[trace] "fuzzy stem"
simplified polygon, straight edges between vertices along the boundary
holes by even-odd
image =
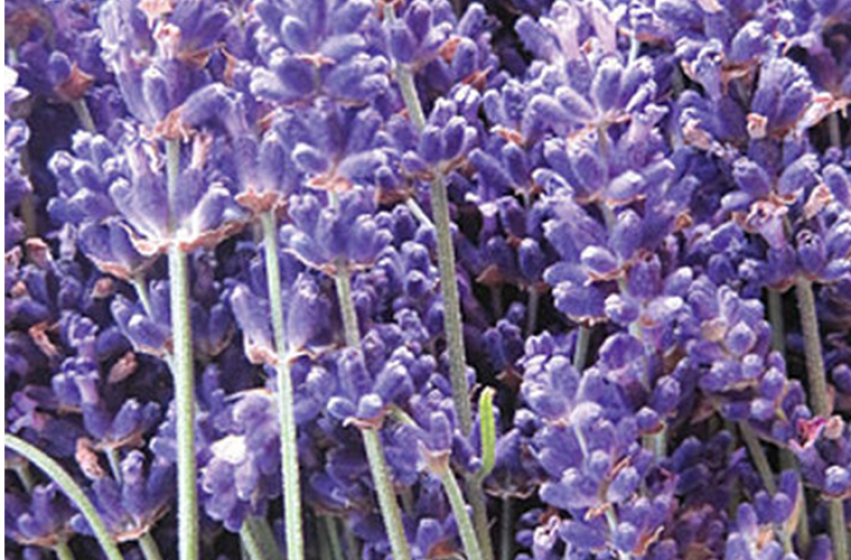
[[[15,467],[14,469],[22,485],[27,493],[31,493],[35,483],[27,463],[25,463]]]
[[[359,557],[359,547],[356,538],[354,534],[344,520],[343,523],[343,529],[346,546],[346,560],[357,560]]]
[[[468,436],[472,429],[472,413],[466,376],[465,356],[460,303],[454,251],[451,234],[448,195],[443,175],[438,171],[430,186],[432,213],[437,236],[438,263],[444,311],[444,326],[450,365],[450,376],[455,412],[463,435]],[[480,481],[468,476],[466,480],[469,500],[473,510],[476,530],[485,560],[494,559],[487,518],[486,499]],[[414,79],[409,67],[396,63],[395,70],[400,90],[412,122],[418,131],[423,131],[426,121],[425,114],[419,99]],[[392,4],[385,4],[385,19],[392,24],[395,20],[395,12]]]
[[[59,560],[76,560],[73,552],[65,540],[56,544],[53,549],[56,555]]]
[[[199,539],[197,493],[197,470],[195,450],[195,387],[192,332],[189,305],[189,275],[187,255],[178,245],[175,232],[175,200],[178,187],[180,146],[178,141],[170,140],[166,142],[169,209],[171,230],[173,238],[168,251],[172,334],[174,352],[172,361],[175,390],[176,427],[177,441],[179,560],[199,560]]]
[[[400,510],[392,484],[382,445],[377,430],[372,428],[367,428],[362,430],[368,462],[378,497],[380,509],[391,547],[392,555],[395,560],[411,560],[410,550],[405,533]]]
[[[279,549],[271,529],[268,523],[264,517],[250,516],[244,519],[243,524],[240,530],[240,540],[248,556],[252,560],[276,560],[282,557],[281,551]]]
[[[272,210],[262,214],[261,219],[263,226],[267,281],[277,357],[277,380],[281,454],[287,558],[291,560],[302,560],[304,556],[304,546],[302,525],[299,464],[298,463],[297,428],[295,420],[292,380],[289,365],[288,352],[281,295],[281,284],[276,223],[276,219]]]
[[[450,503],[459,531],[466,554],[467,560],[484,560],[481,552],[474,527],[467,510],[463,495],[460,487],[453,472],[447,465],[445,469],[439,475]]]
[[[768,288],[768,318],[772,328],[772,349],[778,352],[785,354],[785,329],[783,311],[782,295],[779,291]]]
[[[774,496],[777,492],[777,488],[773,472],[761,443],[758,439],[752,428],[745,421],[739,422],[739,428],[747,447],[752,460],[770,496]],[[775,532],[782,542],[785,552],[789,554],[793,550],[791,538],[782,527],[775,526]]]
[[[822,353],[815,300],[811,281],[799,275],[796,281],[796,292],[805,346],[805,352],[812,408],[816,415],[826,418],[830,416],[831,411]]]
[[[505,496],[502,501],[500,536],[500,560],[513,560],[513,542],[514,538],[513,521],[513,506],[511,497]]]
[[[63,491],[82,514],[91,528],[95,537],[109,560],[123,560],[121,553],[109,531],[94,505],[74,479],[53,459],[42,451],[31,444],[11,434],[5,433],[5,446],[15,452],[23,456],[47,474]]]
[[[79,98],[81,99],[74,100],[71,104],[82,126],[86,131],[94,133],[97,131],[92,117],[84,98]]]
[[[585,368],[588,354],[591,332],[590,328],[584,325],[579,325],[578,327],[573,360],[573,365],[576,370],[581,373]]]
[[[400,509],[392,483],[383,448],[377,429],[366,428],[362,430],[369,467],[378,497],[379,507],[391,547],[394,560],[411,560],[410,551],[405,533]],[[344,325],[346,342],[348,347],[360,349],[360,333],[351,292],[351,282],[345,263],[338,262],[335,282]]]
[[[337,524],[334,518],[328,515],[321,515],[321,521],[325,527],[330,545],[331,555],[332,560],[344,560],[344,557],[342,547],[339,536]]]
[[[851,558],[851,550],[848,543],[849,537],[845,522],[843,503],[842,499],[831,498],[828,502],[829,522],[829,527],[833,546],[834,558],[838,559],[843,558]]]
[[[151,533],[146,533],[137,540],[146,560],[162,560],[159,548],[156,542],[150,534]]]

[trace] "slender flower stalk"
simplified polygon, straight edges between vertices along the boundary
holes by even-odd
[[[275,560],[281,558],[281,553],[275,540],[272,531],[264,517],[249,516],[244,520],[242,528],[240,530],[240,539],[248,555],[251,560]]]
[[[812,282],[800,275],[796,282],[796,292],[801,320],[801,325],[804,338],[805,352],[812,407],[815,414],[824,418],[828,418],[833,410],[829,398],[822,352],[815,299],[812,287]],[[843,505],[841,499],[829,499],[829,523],[831,538],[833,542],[834,556],[838,558],[847,558],[849,553],[847,531]]]
[[[586,365],[590,343],[591,331],[589,327],[584,325],[579,325],[577,329],[577,336],[575,344],[575,350],[573,360],[573,365],[576,370],[580,372],[584,370]]]
[[[16,436],[5,433],[5,446],[23,456],[42,470],[57,484],[77,507],[83,515],[91,528],[98,542],[109,560],[123,560],[121,553],[94,505],[85,493],[73,479],[56,461],[34,446]]]
[[[91,132],[96,132],[96,127],[93,118],[84,98],[80,98],[73,101],[71,104],[81,124],[86,131]]]
[[[461,489],[454,474],[448,465],[438,474],[448,497],[459,531],[465,551],[468,560],[483,560],[483,558],[473,524],[467,511]]]
[[[72,551],[66,542],[61,542],[55,545],[53,549],[56,555],[59,560],[75,560],[75,557]]]
[[[138,539],[140,547],[146,560],[163,560],[156,542],[148,532]]]
[[[287,557],[292,560],[302,560],[304,556],[304,546],[302,525],[299,466],[298,462],[297,431],[294,413],[292,380],[291,378],[281,296],[281,286],[276,221],[273,211],[263,213],[261,219],[263,227],[268,289],[277,357],[278,410],[280,427],[281,453]]]
[[[410,549],[406,537],[400,509],[391,480],[382,444],[376,428],[363,428],[362,432],[370,471],[375,485],[382,517],[391,547],[393,558],[397,560],[411,560]],[[346,343],[348,347],[360,349],[361,339],[351,292],[351,283],[349,272],[344,263],[338,263],[335,279],[335,285],[343,318]],[[332,204],[337,207],[338,203],[336,194],[332,193]]]
[[[178,510],[179,558],[183,560],[199,560],[198,540],[197,469],[195,451],[195,387],[192,336],[189,306],[189,276],[187,255],[173,239],[168,251],[172,330],[174,351],[173,364],[177,434]],[[175,200],[178,184],[180,147],[177,140],[169,140],[166,145],[167,151],[167,170],[171,231],[175,232],[174,221]]]
[[[327,515],[320,515],[320,521],[324,526],[328,539],[330,547],[332,560],[345,560],[341,543],[337,524],[333,516]]]
[[[772,289],[768,289],[768,320],[772,327],[772,349],[785,354],[785,327],[783,313],[783,308],[782,295],[779,291]]]

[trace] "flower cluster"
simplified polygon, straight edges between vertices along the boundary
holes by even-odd
[[[851,557],[851,5],[848,0],[232,0],[16,0],[5,3],[5,430],[10,443],[6,455],[6,556],[11,559],[90,558],[305,560],[381,559],[556,560],[844,560]]]

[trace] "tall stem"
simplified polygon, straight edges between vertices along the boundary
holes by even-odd
[[[383,448],[377,429],[365,427],[362,431],[369,467],[378,497],[379,507],[391,547],[394,560],[411,560],[410,550],[405,533],[400,509],[392,483]],[[351,293],[351,281],[345,263],[338,262],[335,277],[335,284],[344,324],[347,346],[360,350],[360,334]]]
[[[95,537],[109,560],[123,560],[121,553],[112,536],[94,505],[76,481],[53,459],[45,453],[31,444],[11,434],[5,433],[5,446],[23,456],[49,476],[61,489],[82,514],[90,526]]]
[[[411,560],[410,550],[405,533],[400,510],[391,481],[389,471],[380,439],[377,430],[372,428],[367,428],[362,430],[370,471],[375,485],[382,517],[391,547],[393,560]]]
[[[785,326],[783,312],[782,294],[777,290],[768,288],[768,318],[772,328],[772,350],[785,354]]]
[[[173,238],[168,250],[172,335],[174,352],[172,361],[175,390],[176,427],[177,437],[178,511],[179,560],[199,560],[198,538],[197,471],[195,451],[195,388],[192,335],[189,305],[189,276],[187,256],[177,243],[175,227],[175,200],[178,187],[180,146],[178,140],[168,140],[166,146],[170,223]]]
[[[75,557],[67,542],[63,541],[55,545],[53,549],[56,555],[59,560],[75,560]]]
[[[513,553],[513,544],[515,536],[514,531],[513,506],[511,496],[504,496],[502,502],[500,534],[500,560],[511,560],[514,558]]]
[[[573,365],[576,370],[581,373],[585,368],[587,359],[590,342],[590,337],[591,333],[590,328],[584,325],[578,325],[573,361]]]
[[[341,543],[337,524],[333,516],[327,515],[321,515],[321,521],[324,525],[328,537],[331,553],[332,560],[345,560]]]
[[[251,560],[276,560],[281,558],[281,554],[271,529],[265,518],[261,517],[249,516],[244,519],[243,524],[240,530],[240,539],[246,553]]]
[[[831,407],[829,399],[822,353],[815,300],[811,281],[800,276],[796,281],[796,292],[805,346],[805,354],[812,408],[816,415],[827,418],[831,415]]]
[[[74,100],[71,104],[82,126],[86,131],[94,133],[96,130],[95,124],[84,98],[79,98],[81,99]]]
[[[144,533],[138,540],[141,549],[146,560],[162,560],[162,558],[157,543],[149,533]]]
[[[815,414],[826,419],[831,415],[832,410],[826,380],[824,363],[822,353],[816,305],[811,281],[799,275],[796,281],[796,291],[804,338],[809,387],[812,401],[812,407]],[[844,511],[841,500],[831,499],[829,503],[829,525],[835,558],[848,558],[849,552],[848,538]]]
[[[452,470],[447,465],[443,472],[439,473],[440,479],[443,485],[451,506],[459,531],[466,554],[467,560],[484,560],[481,552],[474,527],[466,508],[466,505],[459,485]]]
[[[282,301],[276,220],[272,210],[261,215],[264,235],[264,245],[267,275],[267,281],[277,357],[277,373],[278,407],[280,430],[282,479],[283,483],[285,526],[287,555],[288,560],[302,560],[304,556],[304,546],[302,525],[299,466],[298,461],[297,432],[294,411],[292,379],[290,371]]]

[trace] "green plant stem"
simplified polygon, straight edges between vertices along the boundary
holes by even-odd
[[[514,523],[513,516],[513,506],[511,496],[505,496],[502,501],[501,521],[500,532],[500,560],[513,560]]]
[[[53,549],[56,555],[59,560],[76,560],[73,552],[66,541],[62,541],[55,545]]]
[[[444,324],[450,367],[450,376],[455,412],[463,435],[468,436],[472,429],[472,413],[466,376],[465,354],[454,250],[451,234],[448,195],[444,177],[438,170],[430,186],[432,216],[437,236],[438,262],[444,311]],[[468,498],[473,509],[476,530],[485,560],[494,559],[487,518],[486,498],[480,482],[466,476]],[[412,122],[418,131],[424,130],[426,120],[410,68],[403,64],[396,63],[395,72],[401,93]],[[385,19],[392,24],[396,20],[392,3],[386,3],[385,8]]]
[[[14,469],[21,483],[25,490],[28,494],[32,493],[32,490],[34,486],[34,480],[27,464],[23,463],[15,467]]]
[[[372,428],[366,428],[362,430],[369,465],[373,481],[375,485],[381,512],[394,560],[411,560],[409,545],[405,534],[399,505],[392,484],[382,445],[377,430]]]
[[[339,536],[338,528],[334,518],[328,515],[321,515],[321,521],[324,525],[327,533],[330,546],[331,556],[332,560],[344,560],[344,557],[342,547]]]
[[[768,288],[768,318],[772,328],[772,349],[785,355],[785,328],[783,312],[782,294],[779,291]]]
[[[391,547],[394,560],[411,560],[410,551],[405,533],[400,509],[392,483],[383,448],[377,429],[368,427],[361,430],[363,436],[369,467],[376,490],[380,510]],[[346,342],[348,347],[360,350],[360,333],[351,292],[351,283],[348,270],[343,262],[338,262],[335,278],[335,283],[344,324]]]
[[[277,357],[277,375],[278,409],[280,429],[281,458],[287,555],[288,560],[302,560],[304,556],[304,541],[302,525],[299,465],[298,461],[297,430],[294,411],[292,379],[290,371],[282,301],[276,220],[274,213],[269,211],[261,214],[264,236],[264,246],[267,274],[267,281]]]
[[[96,133],[96,128],[92,117],[84,98],[79,98],[71,103],[72,107],[76,114],[80,123],[85,130],[92,133]]]
[[[189,302],[189,276],[187,254],[179,247],[175,230],[175,201],[178,188],[180,147],[177,140],[170,140],[166,142],[169,209],[169,218],[172,234],[172,240],[168,251],[173,353],[172,367],[175,389],[178,489],[178,548],[180,560],[199,560],[199,540],[197,494],[197,470],[195,450],[195,387],[192,336]]]
[[[279,560],[282,556],[271,529],[265,518],[254,516],[246,517],[240,530],[240,538],[242,545],[248,556],[252,560]]]
[[[739,422],[739,429],[745,442],[752,460],[770,496],[774,496],[777,492],[777,488],[773,472],[761,443],[751,427],[745,421]],[[780,539],[786,553],[792,552],[793,548],[791,538],[784,528],[775,525],[775,532]]]
[[[453,472],[448,466],[438,475],[443,485],[451,506],[466,554],[467,560],[484,560],[481,552],[474,527],[467,510],[463,495],[460,487]]]
[[[137,540],[146,560],[163,560],[158,546],[156,542],[150,534],[151,533],[146,533]]]
[[[812,408],[815,414],[826,419],[830,416],[831,411],[821,346],[818,322],[815,300],[811,281],[800,276],[796,281],[796,292],[805,346],[805,354]]]
[[[538,311],[540,303],[540,294],[536,288],[530,286],[527,307],[527,315],[526,332],[527,336],[534,334],[537,323]]]
[[[85,493],[69,474],[54,460],[42,451],[25,441],[11,434],[5,433],[5,446],[23,456],[47,474],[63,491],[83,515],[91,528],[95,537],[109,560],[123,560],[121,553],[108,529],[98,513],[94,505]]]
[[[590,341],[591,331],[589,327],[579,324],[577,331],[573,361],[573,365],[576,370],[581,373],[585,368],[587,360]]]

